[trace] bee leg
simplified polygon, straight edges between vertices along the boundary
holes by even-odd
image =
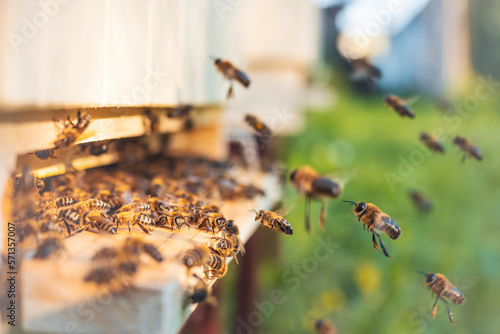
[[[383,252],[384,253],[386,257],[391,258],[381,238],[379,234],[374,232],[379,239],[380,244],[382,248]]]
[[[310,233],[310,206],[311,198],[312,197],[308,196],[306,198],[305,218],[306,231],[309,233]]]
[[[151,234],[149,230],[144,227],[141,223],[137,222],[136,223],[141,229],[141,230],[147,234]]]
[[[320,212],[320,216],[319,225],[320,229],[324,230],[324,224],[326,216],[326,201],[324,200],[322,200],[321,210]]]
[[[380,250],[376,241],[375,235],[376,234],[372,233],[372,240],[374,248],[378,251],[380,251]]]
[[[454,321],[453,315],[449,307],[449,304],[444,298],[440,297],[446,304],[447,308],[447,310],[449,317],[450,321],[453,325],[455,324]]]
[[[432,312],[432,317],[435,318],[437,310],[437,305],[439,298],[439,297],[438,295],[433,305]]]
[[[227,95],[227,99],[229,99],[233,97],[234,97],[233,88],[233,84],[231,81],[230,87],[229,87]]]

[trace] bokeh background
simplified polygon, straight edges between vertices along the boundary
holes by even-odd
[[[258,293],[253,303],[262,317],[244,318],[257,333],[313,333],[314,319],[325,318],[334,322],[340,333],[497,333],[500,323],[497,313],[499,306],[500,265],[497,220],[500,213],[500,183],[498,150],[500,119],[499,86],[495,86],[487,98],[477,97],[478,88],[483,93],[484,79],[500,81],[498,67],[500,26],[497,19],[500,5],[497,1],[401,1],[403,19],[394,19],[366,47],[346,38],[350,32],[365,28],[371,13],[387,8],[386,1],[317,1],[322,6],[318,61],[310,72],[310,86],[323,92],[309,95],[310,99],[301,107],[306,116],[301,130],[272,142],[287,171],[302,165],[310,165],[322,173],[346,179],[344,192],[339,199],[329,201],[326,228],[323,232],[317,227],[320,203],[312,204],[312,232],[309,236],[304,229],[304,199],[297,196],[288,179],[284,187],[285,203],[295,205],[286,217],[294,229],[294,236],[275,235],[266,229],[260,229],[255,237],[259,246]],[[352,212],[352,208],[341,200],[373,202],[398,222],[404,233],[398,240],[383,239],[393,259],[386,258],[372,247],[370,234],[366,233]],[[440,302],[436,319],[430,315],[434,299],[416,270],[442,273],[464,293],[466,300],[461,306],[450,305],[457,325],[450,325],[444,303]],[[374,84],[352,80],[352,69],[339,48],[339,40],[345,40],[352,56],[366,56],[384,72],[381,79]],[[221,287],[227,332],[246,331],[237,319],[238,309],[233,299],[241,296],[235,284],[237,274],[232,271]],[[382,98],[387,93],[420,98],[412,105],[416,119],[404,119],[383,105]],[[485,155],[482,162],[471,160],[461,163],[462,153],[451,143],[455,135],[462,135],[473,141]],[[430,153],[417,139],[422,131],[443,133],[440,139],[447,149],[444,155]],[[411,203],[408,193],[414,189],[421,191],[432,201],[433,210],[423,214]],[[314,256],[320,240],[329,240],[336,245],[326,259]],[[264,309],[276,289],[283,293],[283,304]],[[390,174],[401,177],[393,183]],[[302,274],[292,274],[298,267]]]

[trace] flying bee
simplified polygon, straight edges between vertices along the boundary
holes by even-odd
[[[443,145],[433,136],[427,133],[423,132],[420,135],[420,139],[430,150],[434,152],[438,152],[444,154],[445,150]]]
[[[38,247],[35,253],[34,258],[37,259],[45,259],[64,251],[65,251],[64,243],[62,239],[59,237],[50,237],[46,239],[38,246]]]
[[[262,225],[268,227],[274,231],[279,231],[287,235],[292,235],[293,231],[291,226],[287,220],[280,216],[276,213],[272,211],[260,210],[261,211],[252,210],[256,214],[255,221],[260,221]]]
[[[223,277],[227,272],[228,266],[224,257],[220,254],[212,251],[209,256],[208,260],[205,264],[205,274],[208,279],[216,278],[219,279]]]
[[[177,118],[182,117],[189,116],[194,106],[190,105],[179,105],[179,106],[171,108],[167,108],[166,112],[166,116],[169,118]]]
[[[79,202],[74,205],[75,210],[80,214],[82,215],[89,211],[103,212],[107,212],[110,210],[110,206],[105,202],[100,200],[94,199],[90,199],[85,201]]]
[[[77,146],[78,152],[81,155],[89,155],[98,156],[104,154],[108,152],[108,144],[105,140],[104,142],[94,142],[84,143]]]
[[[226,219],[219,213],[206,213],[201,215],[199,219],[200,223],[199,226],[202,227],[206,226],[207,233],[208,232],[211,227],[213,233],[215,233],[215,228],[217,227],[219,232],[220,231],[222,230],[226,223]]]
[[[60,120],[54,119],[55,124],[57,128],[58,132],[56,139],[54,142],[54,149],[66,148],[70,146],[77,141],[80,136],[85,132],[91,122],[91,118],[89,114],[85,113],[82,114],[81,111],[78,111],[77,116],[77,120],[74,125],[68,115],[68,120],[64,122]]]
[[[194,267],[203,265],[209,261],[210,253],[209,248],[205,245],[201,245],[190,249],[182,253],[181,257],[182,263],[186,266],[188,270]]]
[[[45,160],[49,158],[55,159],[58,158],[54,155],[55,149],[47,149],[45,150],[39,150],[32,153],[30,154],[34,154],[37,158],[41,160]]]
[[[131,226],[135,225],[137,224],[143,232],[147,234],[151,234],[151,228],[156,225],[151,217],[144,213],[138,212],[139,213],[127,212],[123,212],[114,215],[113,220],[118,226],[126,222],[128,226],[129,233],[131,233]],[[147,228],[143,225],[150,226]]]
[[[432,210],[432,203],[428,198],[427,199],[423,193],[416,190],[412,190],[409,194],[410,197],[412,201],[417,208],[423,212],[428,212]]]
[[[378,79],[382,77],[382,72],[376,67],[366,58],[360,58],[358,59],[347,59],[352,67],[353,71],[350,76],[353,81],[358,81],[365,80],[372,85],[374,85],[373,77]]]
[[[311,166],[305,166],[294,170],[290,175],[290,180],[300,195],[306,195],[306,206],[305,215],[306,229],[309,234],[310,230],[310,202],[312,198],[319,198],[322,203],[320,214],[319,225],[321,229],[324,229],[324,222],[326,218],[326,203],[325,198],[335,198],[339,196],[341,192],[341,188],[339,184],[327,178],[320,176]]]
[[[385,96],[383,101],[385,102],[387,106],[388,106],[396,112],[401,116],[404,117],[415,118],[415,115],[413,111],[408,105],[408,103],[404,100],[394,95],[389,95]]]
[[[263,123],[260,119],[253,115],[247,114],[244,119],[247,124],[261,137],[269,140],[272,136],[272,133],[268,126]]]
[[[432,309],[432,317],[435,318],[437,309],[437,304],[440,298],[446,303],[447,307],[449,318],[452,324],[454,324],[454,319],[452,313],[446,300],[447,299],[458,305],[462,304],[464,301],[464,296],[444,275],[437,273],[435,274],[418,271],[416,272],[425,275],[425,283],[432,292],[437,296]]]
[[[163,258],[162,254],[156,246],[137,237],[130,237],[125,240],[124,247],[125,251],[131,253],[139,255],[142,251],[147,254],[157,262],[162,262]]]
[[[248,88],[250,84],[250,80],[246,74],[234,66],[228,61],[217,58],[214,60],[214,64],[219,72],[230,82],[230,86],[227,93],[227,97],[228,99],[234,96],[233,89],[233,80],[235,80],[239,83],[246,88]]]
[[[101,212],[93,211],[89,211],[84,214],[83,219],[85,225],[89,225],[101,231],[104,231],[112,234],[116,234],[117,230],[115,224]]]
[[[371,203],[347,201],[343,201],[355,206],[354,207],[352,212],[358,217],[358,221],[363,221],[363,228],[372,233],[372,240],[374,248],[379,251],[378,245],[375,236],[379,237],[380,244],[385,255],[385,256],[390,257],[380,236],[375,230],[381,231],[386,234],[392,239],[396,239],[401,235],[402,231],[394,220],[389,216],[380,210],[378,207]]]
[[[183,214],[177,211],[171,211],[173,212],[163,213],[154,224],[158,227],[164,227],[170,224],[170,228],[173,232],[174,226],[175,223],[176,229],[180,229],[181,227],[185,225],[189,227],[189,226],[186,222],[185,218]]]
[[[483,156],[479,149],[475,146],[473,144],[471,141],[463,137],[456,136],[453,142],[453,143],[461,149],[464,153],[462,160],[462,164],[466,160],[467,156],[472,157],[479,161],[483,161]]]
[[[322,319],[318,319],[315,323],[315,329],[318,334],[335,334],[338,332],[337,331],[334,325],[330,321]]]

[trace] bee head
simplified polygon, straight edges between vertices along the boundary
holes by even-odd
[[[366,205],[364,202],[359,202],[355,205],[354,210],[355,212],[359,214],[360,213],[365,209]]]
[[[292,171],[290,175],[290,180],[293,181],[294,181],[295,178],[297,173],[297,169],[296,169]]]
[[[219,58],[216,58],[214,61],[215,65],[220,65],[222,62],[223,61]]]
[[[453,142],[456,144],[460,144],[465,142],[465,139],[459,136],[457,136],[455,137]]]
[[[320,319],[316,321],[315,324],[315,328],[316,330],[320,330],[324,325],[324,320],[322,319]]]
[[[425,283],[429,285],[430,284],[434,283],[436,279],[436,275],[432,273],[428,273],[430,274],[426,274],[425,279]]]

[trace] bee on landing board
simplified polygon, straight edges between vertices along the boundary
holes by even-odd
[[[420,136],[420,139],[431,151],[436,152],[443,154],[444,154],[445,150],[443,144],[438,141],[435,137],[427,133],[423,132],[422,132]]]
[[[56,126],[57,136],[54,142],[54,149],[66,148],[70,146],[78,140],[80,136],[84,133],[90,124],[91,118],[89,114],[78,111],[76,123],[72,122],[69,116],[65,122],[57,119],[53,119]]]
[[[378,238],[384,254],[390,258],[389,254],[386,249],[379,234],[374,230],[377,230],[386,234],[392,239],[396,239],[401,235],[402,231],[394,220],[389,216],[380,210],[378,207],[371,203],[347,201],[343,201],[355,206],[354,207],[352,212],[358,217],[358,221],[363,221],[363,229],[367,228],[367,231],[372,233],[372,240],[374,248],[379,251],[378,245],[375,237],[377,236]]]
[[[476,146],[474,146],[472,142],[464,137],[456,136],[453,142],[453,143],[461,149],[464,153],[462,160],[462,164],[466,160],[467,156],[472,157],[479,161],[482,161],[483,159],[482,153],[480,151]]]
[[[404,117],[415,118],[415,115],[413,111],[408,105],[408,103],[404,100],[394,95],[389,95],[385,96],[383,101],[385,102],[387,106],[388,106],[396,112],[401,116]]]
[[[53,148],[54,149],[39,150],[29,154],[34,154],[37,158],[41,160],[45,160],[49,158],[55,159],[58,158],[54,155],[55,149]]]
[[[300,195],[306,195],[306,202],[305,219],[306,229],[309,234],[310,230],[310,202],[312,198],[316,199],[320,199],[322,203],[319,222],[320,229],[324,229],[324,223],[326,216],[326,198],[335,198],[339,196],[341,192],[341,188],[339,184],[327,178],[321,176],[311,167],[305,166],[294,170],[290,175],[290,180]]]
[[[315,329],[318,334],[335,334],[338,332],[337,331],[334,325],[330,321],[322,319],[320,319],[315,322]]]
[[[289,222],[279,215],[279,214],[272,211],[260,210],[261,211],[250,210],[256,214],[255,221],[260,221],[262,225],[268,227],[274,231],[278,231],[283,233],[286,235],[293,235],[293,230]]]
[[[228,99],[234,96],[233,89],[233,79],[239,83],[246,88],[248,88],[250,84],[250,80],[245,73],[238,69],[228,61],[217,58],[214,60],[214,64],[219,72],[230,82],[230,86],[228,90],[227,97]]]
[[[464,296],[444,275],[437,273],[435,274],[418,271],[416,272],[425,275],[425,283],[432,292],[436,295],[436,299],[433,306],[432,311],[432,317],[435,318],[437,309],[437,304],[440,299],[446,303],[448,312],[449,318],[452,324],[454,324],[454,319],[451,311],[448,304],[447,299],[458,305],[462,304],[464,301]]]
[[[59,235],[51,237],[44,240],[38,247],[33,258],[38,259],[46,259],[50,257],[60,253],[67,250],[64,246],[64,240]]]
[[[209,248],[205,245],[201,245],[190,249],[182,253],[181,258],[182,263],[185,265],[188,270],[194,267],[201,266],[208,262],[210,256],[210,252]]]

